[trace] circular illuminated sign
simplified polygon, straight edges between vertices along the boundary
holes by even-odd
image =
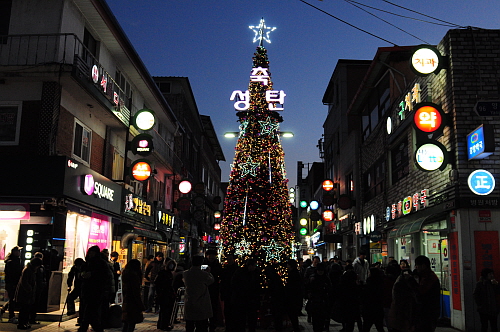
[[[192,185],[190,181],[184,180],[179,183],[179,191],[184,194],[186,194],[190,192],[192,188]]]
[[[447,151],[445,147],[440,143],[436,141],[430,141],[419,146],[415,153],[415,160],[417,167],[424,171],[433,171],[439,169],[443,170],[447,163]]]
[[[306,228],[301,228],[300,231],[301,236],[302,235],[306,235],[308,232]]]
[[[149,130],[153,128],[155,124],[155,116],[153,111],[149,109],[142,109],[135,114],[133,118],[133,125],[138,129],[145,131]]]
[[[299,204],[301,208],[306,208],[308,206],[307,201],[302,200]]]
[[[221,211],[215,211],[214,214],[214,218],[219,219],[217,218],[221,218]]]
[[[151,154],[153,150],[153,138],[151,135],[145,134],[139,134],[132,140],[131,145],[131,150],[134,154],[138,154],[142,156],[145,156]]]
[[[489,172],[485,170],[480,169],[473,172],[469,175],[468,180],[468,186],[472,192],[478,195],[488,195],[494,190],[495,186],[495,179],[493,175]]]
[[[305,218],[301,218],[299,222],[301,223],[299,224],[303,226],[307,225],[308,220]]]
[[[414,52],[411,58],[411,68],[417,75],[422,76],[426,76],[432,73],[436,72],[440,69],[441,61],[441,55],[439,51],[434,47],[427,45],[420,45]]]
[[[432,103],[420,103],[415,106],[416,110],[414,114],[413,123],[416,129],[426,133],[431,133],[441,128],[443,124],[444,114],[440,106]]]
[[[328,179],[323,181],[322,186],[323,190],[328,191],[329,191],[333,190],[334,186],[334,182],[331,180]]]
[[[134,180],[141,181],[145,181],[149,179],[152,174],[152,167],[149,162],[149,161],[144,159],[140,159],[133,162],[130,168],[131,170],[131,175]]]
[[[390,117],[388,117],[386,121],[386,129],[388,134],[390,135],[392,132],[392,118]]]
[[[334,219],[334,215],[333,211],[329,210],[326,210],[322,212],[322,217],[324,221],[328,221],[329,222],[333,220]]]
[[[310,202],[309,206],[311,210],[317,210],[319,207],[319,202],[314,200]]]
[[[220,224],[219,223],[215,223],[214,226],[214,230],[218,231],[219,229],[220,231]]]

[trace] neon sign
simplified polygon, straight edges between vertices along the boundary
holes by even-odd
[[[391,206],[386,208],[386,214],[385,218],[387,222],[395,219],[404,215],[409,215],[412,211],[416,212],[427,207],[428,205],[428,201],[427,197],[428,193],[428,189],[424,189],[419,192],[413,194],[406,197],[402,200],[397,203],[393,203]]]
[[[82,182],[82,190],[84,194],[89,195],[94,195],[99,198],[103,198],[113,202],[114,198],[114,190],[98,182],[96,182],[91,174],[88,174],[81,177],[83,178]]]

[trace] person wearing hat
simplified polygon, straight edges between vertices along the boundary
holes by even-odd
[[[21,261],[20,255],[21,255],[20,251],[23,247],[14,246],[5,261],[5,287],[9,299],[0,310],[1,314],[8,310],[9,312],[9,322],[17,324],[17,321],[15,317],[16,304],[14,298],[16,290],[17,285],[21,277],[23,268]]]

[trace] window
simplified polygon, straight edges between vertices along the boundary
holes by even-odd
[[[12,1],[13,0],[0,0],[0,44],[5,44],[7,43],[7,39],[5,36],[9,34],[9,28],[11,15]]]
[[[120,153],[115,150],[114,153],[113,157],[112,174],[112,179],[116,180],[120,180],[124,179],[124,158]]]
[[[86,127],[81,123],[75,119],[74,133],[73,150],[73,156],[81,161],[85,163],[90,164],[90,156],[91,138],[92,134],[91,130]]]
[[[408,144],[408,140],[406,139],[399,143],[396,147],[391,150],[391,164],[392,184],[395,184],[404,177],[409,174],[409,161]]]
[[[166,94],[170,94],[171,92],[171,83],[169,82],[156,82],[157,85],[161,93]]]
[[[364,195],[364,198],[366,202],[370,200],[378,195],[383,193],[385,180],[385,161],[384,156],[375,162],[365,173],[363,177],[364,179],[364,183],[363,187],[366,188]]]
[[[117,91],[119,95],[119,99],[124,102],[125,108],[126,106],[129,110],[132,109],[132,92],[130,83],[128,81],[122,73],[118,70],[116,70],[115,79],[115,81],[118,86],[121,90]]]
[[[19,145],[19,140],[22,108],[21,107],[21,103],[14,102],[12,103],[4,103],[0,104],[0,145]]]

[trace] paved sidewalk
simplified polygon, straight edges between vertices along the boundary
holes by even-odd
[[[36,325],[26,331],[47,332],[76,332],[78,328],[76,325],[76,318],[72,318],[60,323],[59,322],[41,321],[41,325]],[[155,313],[144,313],[145,321],[139,324],[138,324],[134,332],[163,332],[160,330],[156,329],[156,324],[158,317]],[[16,324],[7,323],[5,317],[0,324],[0,332],[17,331]],[[299,317],[299,322],[302,327],[304,332],[313,332],[311,323],[307,323],[306,315]],[[341,329],[341,325],[332,321],[329,332],[336,332]],[[447,327],[438,327],[437,332],[456,332],[459,330]],[[184,322],[175,325],[173,331],[185,331],[185,326]],[[121,328],[113,328],[104,330],[107,332],[121,332]],[[264,332],[262,331],[270,332],[274,331],[273,327],[265,329],[258,329],[259,332]],[[217,332],[223,332],[224,328],[217,328]],[[370,332],[376,332],[376,330],[373,326]],[[286,332],[293,331],[289,327]],[[355,332],[359,332],[356,326]]]

